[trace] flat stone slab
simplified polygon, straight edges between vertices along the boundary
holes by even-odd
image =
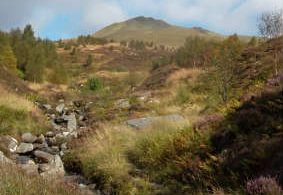
[[[16,152],[20,154],[22,154],[30,152],[34,150],[33,144],[29,143],[21,143],[17,148]]]
[[[161,120],[162,121],[176,122],[180,122],[185,121],[184,117],[180,115],[176,114],[171,114],[173,115],[168,115],[153,117],[149,117],[133,119],[126,121],[126,124],[134,128],[139,129],[143,129],[151,125],[153,122]]]

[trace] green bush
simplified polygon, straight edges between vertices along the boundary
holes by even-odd
[[[103,88],[103,84],[101,80],[100,79],[96,77],[91,77],[93,78],[90,78],[87,82],[88,89],[92,91],[96,91],[101,89]]]

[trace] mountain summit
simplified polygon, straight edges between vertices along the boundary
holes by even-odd
[[[192,36],[198,36],[213,39],[222,37],[221,35],[216,33],[211,32],[205,29],[198,27],[188,28],[172,25],[162,20],[155,19],[150,17],[139,16],[119,23],[115,23],[104,28],[95,33],[94,36],[102,38],[113,39],[117,41],[121,41],[140,40],[149,42],[153,41],[154,43],[159,44],[171,46],[181,46],[184,42],[187,37]]]

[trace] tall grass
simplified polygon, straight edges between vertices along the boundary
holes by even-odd
[[[31,132],[37,134],[46,131],[48,128],[48,126],[44,119],[44,117],[40,111],[35,106],[35,105],[24,97],[22,97],[14,93],[9,92],[0,86],[1,93],[0,100],[0,135],[3,134],[15,135],[20,134],[24,132]]]
[[[23,171],[16,167],[12,165],[2,164],[1,162],[0,167],[0,194],[3,195],[60,195],[77,195],[82,194],[78,190],[71,186],[69,186],[61,181],[51,180],[46,180],[41,177],[37,176],[30,176],[26,175]]]

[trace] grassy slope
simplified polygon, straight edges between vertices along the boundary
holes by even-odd
[[[185,28],[177,26],[170,25],[162,21],[156,20],[149,18],[135,18],[125,22],[117,23],[111,25],[99,31],[94,34],[95,37],[103,37],[120,41],[124,40],[128,41],[133,40],[141,40],[149,42],[153,41],[154,43],[163,45],[174,46],[180,46],[184,43],[185,39],[189,36],[200,36],[205,38],[218,39],[224,36],[198,28]]]
[[[11,74],[1,67],[0,68],[0,89],[1,93],[0,100],[0,135],[7,134],[17,136],[24,132],[32,132],[38,134],[48,130],[48,126],[43,115],[39,109],[30,101],[37,97],[31,90],[27,88],[24,82],[19,79],[15,76]]]
[[[98,187],[108,192],[120,193],[153,194],[161,190],[152,183],[162,184],[161,194],[169,194],[173,192],[181,194],[190,193],[196,194],[218,192],[220,187],[224,190],[236,194],[242,193],[246,180],[250,178],[268,174],[275,175],[282,174],[277,170],[282,170],[281,161],[282,157],[281,148],[277,145],[282,142],[282,91],[276,89],[271,94],[259,95],[254,99],[243,98],[237,109],[228,109],[231,113],[223,120],[216,126],[206,127],[199,132],[189,127],[179,128],[159,124],[144,132],[132,132],[124,127],[115,128],[111,125],[99,129],[96,135],[89,137],[86,142],[88,147],[78,147],[81,149],[75,149],[66,161],[79,167],[86,176],[98,182]],[[259,91],[268,91],[274,87],[258,88],[258,84],[266,81],[274,73],[273,64],[273,50],[282,48],[282,40],[278,39],[245,51],[239,62],[242,77],[237,86],[249,94],[251,87],[255,87]],[[177,72],[177,70],[162,80],[145,87],[150,88],[162,83]],[[260,169],[266,166],[265,170]],[[243,105],[240,104],[246,101]]]

